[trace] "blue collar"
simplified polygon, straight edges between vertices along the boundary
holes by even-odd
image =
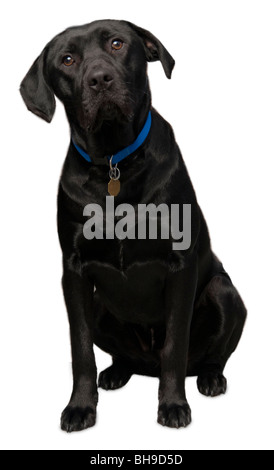
[[[149,133],[151,126],[151,111],[149,111],[146,121],[140,133],[136,139],[132,144],[120,151],[114,154],[112,158],[112,165],[118,164],[121,161],[130,155],[134,152],[143,144]],[[79,153],[85,160],[89,162],[93,162],[92,158],[80,147],[78,146],[72,138],[72,142],[74,146]],[[102,159],[102,163],[109,163],[111,156],[108,156]],[[97,163],[99,159],[96,159],[96,163]]]

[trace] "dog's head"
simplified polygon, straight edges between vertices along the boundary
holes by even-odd
[[[21,83],[20,91],[28,109],[48,122],[52,120],[55,109],[55,95],[63,102],[70,122],[80,127],[84,132],[92,132],[99,128],[103,121],[109,121],[114,119],[130,121],[133,117],[148,91],[146,68],[146,62],[160,60],[167,77],[170,78],[175,62],[171,56],[159,40],[149,32],[129,22],[112,20],[101,20],[83,26],[70,28],[58,35],[48,44],[34,63]]]

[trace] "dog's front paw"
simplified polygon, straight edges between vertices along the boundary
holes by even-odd
[[[191,420],[191,410],[187,402],[182,405],[172,404],[166,405],[168,404],[163,404],[159,406],[158,413],[158,423],[162,425],[174,428],[185,427],[190,424]]]
[[[62,413],[61,418],[61,429],[68,432],[76,431],[80,431],[89,427],[91,427],[95,424],[96,420],[96,409],[90,406],[82,407],[76,406],[76,407],[68,405]]]

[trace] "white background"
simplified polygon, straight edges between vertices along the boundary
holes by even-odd
[[[6,449],[273,449],[273,337],[274,333],[273,282],[273,246],[274,70],[274,5],[272,1],[212,0],[149,1],[105,0],[100,2],[80,0],[36,1],[19,1],[1,2],[0,96],[1,100],[1,186],[1,403],[0,446]],[[243,337],[237,350],[230,360],[225,371],[229,383],[227,395],[213,399],[198,394],[195,377],[186,380],[187,395],[192,410],[193,422],[188,428],[177,430],[165,428],[156,423],[158,379],[134,376],[126,387],[114,392],[100,390],[96,427],[79,433],[65,434],[59,427],[59,417],[71,394],[71,366],[68,324],[61,289],[61,257],[56,228],[56,198],[59,175],[69,142],[69,128],[60,102],[51,126],[27,111],[18,92],[19,83],[48,40],[67,27],[105,18],[127,19],[152,31],[164,44],[177,61],[171,81],[167,80],[159,63],[149,64],[149,70],[154,106],[172,124],[209,227],[214,250],[221,259],[245,301],[249,314]],[[110,364],[110,357],[96,349],[98,371]]]

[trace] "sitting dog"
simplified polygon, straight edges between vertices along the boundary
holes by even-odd
[[[65,30],[50,41],[33,64],[21,84],[21,94],[28,109],[48,122],[52,120],[55,109],[55,95],[63,102],[71,130],[71,140],[60,181],[58,197],[58,232],[63,255],[63,290],[70,326],[73,376],[73,388],[70,400],[61,417],[61,428],[67,432],[81,430],[94,425],[96,419],[97,391],[97,373],[93,347],[94,343],[112,356],[113,364],[99,374],[98,386],[109,391],[126,385],[133,373],[159,377],[159,396],[158,423],[171,427],[185,427],[191,422],[191,411],[185,395],[185,375],[197,375],[198,391],[207,396],[216,396],[226,392],[226,380],[223,373],[226,362],[236,347],[241,336],[246,316],[245,306],[221,263],[211,250],[208,230],[171,127],[151,106],[151,96],[147,74],[147,62],[160,61],[169,79],[175,62],[161,42],[149,32],[127,21],[103,20]],[[108,222],[106,199],[115,208],[114,221],[121,221],[122,212],[129,204],[133,208],[154,205],[158,211],[156,217],[158,224],[160,216],[159,205],[191,207],[190,227],[192,239],[181,249],[174,249],[174,235],[161,237],[159,231],[153,239],[147,237],[147,227],[140,237],[107,236],[105,226]],[[96,207],[102,210],[103,230],[98,237],[85,236],[83,228]],[[178,211],[178,226],[182,227],[184,216]],[[138,220],[132,227],[138,231]]]

